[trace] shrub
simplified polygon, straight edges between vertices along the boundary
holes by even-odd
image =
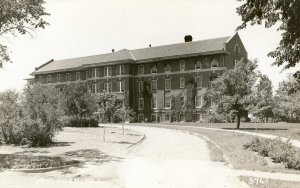
[[[92,118],[84,118],[80,119],[77,117],[73,117],[71,118],[70,118],[69,122],[65,124],[65,126],[72,127],[98,127],[98,121],[96,119]]]
[[[250,142],[252,143],[245,144],[244,147],[245,149],[249,149],[253,151],[258,152],[260,155],[269,157],[276,163],[282,163],[288,168],[297,169],[295,170],[300,170],[300,151],[295,149],[292,145],[291,146],[290,140],[288,140],[284,142],[279,138],[262,140],[255,138],[255,139]]]

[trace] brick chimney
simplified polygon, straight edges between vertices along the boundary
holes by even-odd
[[[186,35],[184,38],[185,42],[191,42],[193,39],[191,35]]]

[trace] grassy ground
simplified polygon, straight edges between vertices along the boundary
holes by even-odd
[[[65,128],[64,131],[57,135],[53,144],[47,147],[30,148],[26,146],[22,146],[0,145],[0,168],[30,168],[53,167],[63,166],[70,164],[79,163],[82,165],[86,163],[102,164],[106,162],[119,160],[126,148],[136,143],[142,139],[145,136],[136,131],[132,130],[125,130],[125,134],[123,134],[121,129],[108,126],[105,129],[105,142],[104,139],[104,128]]]
[[[168,128],[180,130],[189,132],[202,134],[213,140],[216,144],[220,146],[222,152],[224,152],[232,166],[236,169],[257,170],[261,171],[274,172],[291,173],[296,174],[300,174],[300,171],[290,169],[286,169],[282,164],[273,163],[271,159],[261,156],[254,152],[249,150],[245,150],[243,146],[251,141],[256,137],[240,133],[228,132],[211,130],[203,129],[199,129],[191,127],[182,126],[162,125],[149,125],[154,126],[162,128]],[[220,156],[220,152],[214,151],[217,149],[212,147],[208,144],[210,148],[211,152],[211,156],[212,160],[216,160],[213,158],[219,158],[221,162],[223,160]]]
[[[291,137],[291,139],[293,139],[300,140],[300,124],[294,123],[246,123],[242,122],[239,130],[252,132],[256,132],[265,134],[269,134],[277,136],[286,137]],[[231,129],[235,129],[236,127],[236,123],[173,123],[171,124],[176,124],[184,126],[190,126],[207,127],[212,128]]]
[[[261,178],[246,176],[242,176],[241,175],[240,180],[245,182],[252,188],[299,188],[299,182],[287,181],[277,180],[273,179]]]

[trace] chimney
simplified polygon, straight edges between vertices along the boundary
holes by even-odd
[[[114,51],[116,50],[112,49],[112,53],[116,52]]]
[[[151,48],[151,44],[149,44],[150,49]]]
[[[186,35],[184,38],[185,42],[191,42],[193,39],[191,35]]]

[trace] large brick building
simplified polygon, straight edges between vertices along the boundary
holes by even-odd
[[[191,41],[191,37],[185,37],[186,41],[182,43],[153,47],[131,50],[125,49],[111,53],[92,56],[61,60],[52,60],[38,67],[32,74],[35,77],[29,82],[48,84],[59,86],[64,84],[85,82],[92,93],[99,93],[104,90],[116,95],[121,100],[127,99],[129,104],[136,112],[139,121],[170,121],[171,97],[181,94],[183,103],[186,97],[186,91],[185,86],[187,82],[192,81],[196,84],[195,102],[195,110],[199,109],[196,116],[198,121],[203,117],[200,110],[203,104],[203,95],[210,82],[221,74],[224,70],[233,68],[236,62],[242,58],[247,58],[247,53],[241,40],[237,33],[232,36],[205,40],[197,41]]]

